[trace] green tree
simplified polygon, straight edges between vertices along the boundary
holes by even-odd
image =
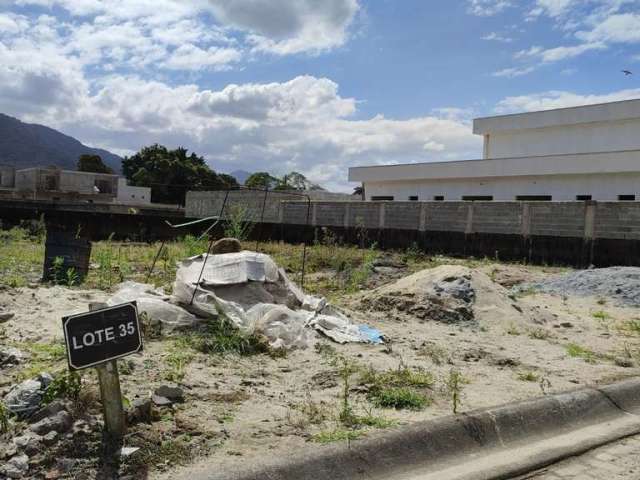
[[[257,172],[250,175],[246,180],[244,184],[245,186],[250,188],[265,189],[265,188],[272,189],[277,186],[280,182],[280,180],[266,172]]]
[[[113,170],[109,167],[105,165],[102,159],[99,155],[91,154],[82,154],[79,158],[77,164],[77,170],[83,172],[103,173],[112,174]]]
[[[239,184],[235,177],[232,177],[234,176],[227,174],[221,173],[217,175],[224,184],[225,184],[225,188],[238,188]]]
[[[293,171],[288,174],[284,175],[274,190],[302,191],[315,190],[325,190],[319,185],[315,184],[310,181],[302,174],[298,172]]]
[[[122,163],[123,173],[131,185],[152,187],[152,201],[160,203],[183,204],[187,190],[221,189],[229,187],[227,176],[222,177],[215,173],[206,163],[204,158],[193,153],[189,154],[187,149],[180,147],[174,150],[170,150],[161,145],[156,144],[143,148],[131,157],[125,157]]]

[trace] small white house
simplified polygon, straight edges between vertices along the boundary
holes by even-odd
[[[126,178],[120,177],[118,180],[118,185],[117,196],[115,200],[118,203],[136,205],[147,205],[151,204],[151,189],[147,187],[129,186]]]
[[[535,200],[573,201],[578,200],[640,200],[640,99],[544,111],[474,119],[473,132],[484,137],[483,159],[394,165],[353,167],[349,169],[349,180],[363,183],[366,200],[409,201],[472,200],[528,201]]]

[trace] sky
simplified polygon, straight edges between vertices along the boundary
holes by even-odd
[[[214,171],[228,172],[239,169],[280,174],[295,170],[332,190],[351,191],[347,176],[349,166],[481,158],[482,140],[470,132],[474,117],[640,98],[640,0],[14,0],[0,0],[0,111],[28,122],[46,124],[86,143],[126,156],[149,144],[160,143],[172,148],[182,146],[205,157]]]

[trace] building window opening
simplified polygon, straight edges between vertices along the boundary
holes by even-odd
[[[619,201],[634,201],[636,200],[636,196],[634,195],[619,195],[618,198]]]
[[[465,201],[491,201],[493,200],[493,196],[462,196],[462,200]]]
[[[100,180],[96,179],[94,183],[95,188],[98,189],[96,193],[111,194],[112,192],[112,185],[110,181],[108,180]]]
[[[392,201],[394,200],[394,196],[372,196],[371,199],[373,201]]]
[[[520,196],[516,196],[516,200],[519,201],[550,201],[552,200],[552,196],[548,195],[518,195]]]
[[[44,181],[44,189],[47,191],[53,191],[57,190],[57,185],[56,176],[52,175],[48,175],[50,176],[45,176]]]
[[[444,196],[442,195],[437,195],[433,197],[433,200],[436,201],[444,201]]]
[[[410,201],[418,201],[419,199],[419,197],[417,196],[409,196],[408,199]]]
[[[588,201],[592,200],[592,195],[577,195],[576,198],[577,201]]]

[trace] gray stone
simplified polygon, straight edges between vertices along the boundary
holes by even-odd
[[[2,473],[8,477],[14,479],[18,479],[23,478],[28,471],[29,467],[29,459],[26,455],[22,454],[14,456],[10,459],[6,463],[2,469]]]
[[[10,312],[0,311],[0,323],[2,323],[6,322],[14,317],[16,315],[12,312]]]
[[[142,422],[150,423],[152,419],[152,402],[150,398],[137,398],[132,401],[132,403],[127,413],[128,421],[131,424]]]
[[[632,359],[624,357],[616,357],[614,360],[615,365],[625,368],[630,368],[634,367],[634,363]]]
[[[81,434],[90,434],[92,430],[91,425],[87,422],[83,420],[77,420],[73,425],[73,431],[74,435]]]
[[[33,414],[29,419],[29,423],[34,423],[38,422],[43,419],[54,415],[61,411],[67,410],[67,405],[61,400],[55,400],[50,403]]]
[[[26,354],[20,350],[13,347],[7,346],[0,346],[0,367],[12,366],[20,364],[26,358]]]
[[[184,394],[182,389],[176,386],[171,386],[163,385],[155,390],[152,396],[153,403],[160,406],[169,405],[175,403],[184,401]]]
[[[46,446],[50,446],[53,445],[57,442],[59,434],[55,431],[51,431],[42,437],[42,441]]]
[[[63,433],[67,431],[71,428],[73,421],[71,415],[65,411],[61,411],[50,417],[48,417],[30,426],[31,430],[41,435],[45,435],[51,431],[55,431],[59,433]]]
[[[38,435],[31,433],[26,433],[26,434],[13,438],[13,442],[19,450],[24,451],[27,455],[32,456],[36,454],[40,451],[41,447],[41,442],[42,438]]]

